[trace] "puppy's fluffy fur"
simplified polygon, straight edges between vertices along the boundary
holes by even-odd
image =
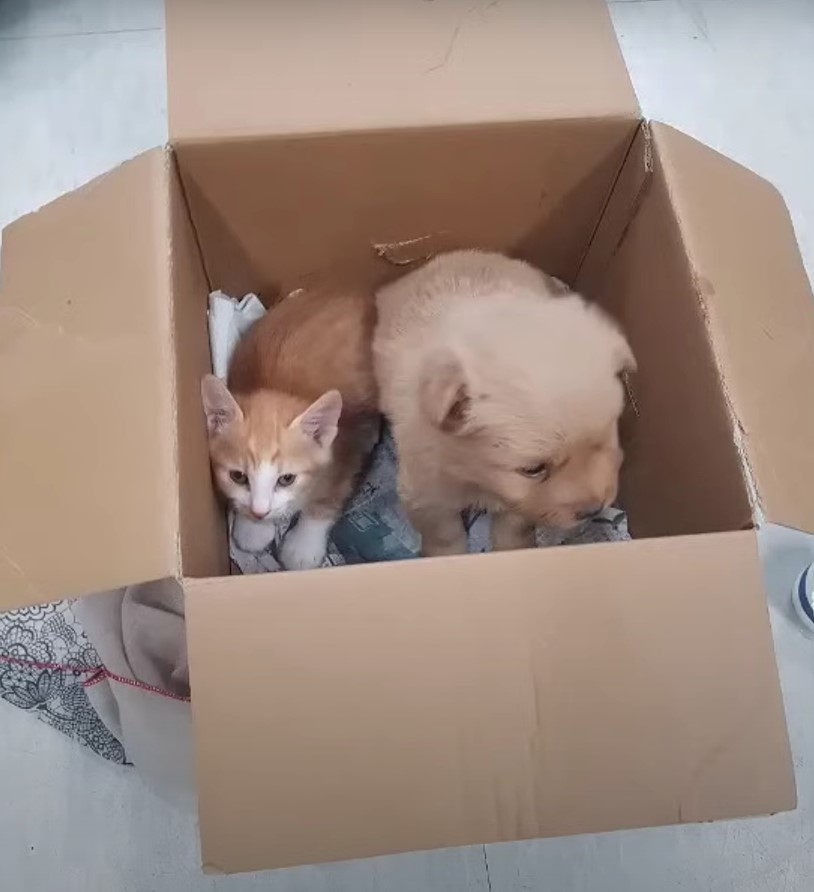
[[[625,399],[620,374],[635,367],[632,352],[618,328],[601,312],[530,265],[492,253],[461,251],[439,256],[420,269],[381,289],[377,296],[378,323],[374,339],[374,356],[382,410],[391,420],[399,455],[399,491],[405,507],[422,537],[422,551],[428,555],[461,553],[467,549],[460,511],[467,506],[484,506],[493,513],[493,545],[497,550],[533,546],[535,524],[571,528],[615,500],[622,454],[616,430]]]

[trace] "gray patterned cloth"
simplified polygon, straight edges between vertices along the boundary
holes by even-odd
[[[0,615],[0,699],[28,712],[77,741],[97,754],[115,763],[124,763],[126,758],[123,746],[112,734],[91,705],[85,689],[86,684],[95,682],[104,671],[97,653],[74,614],[71,602],[65,601],[53,604],[25,608]]]

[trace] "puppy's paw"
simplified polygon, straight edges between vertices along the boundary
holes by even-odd
[[[466,554],[468,550],[468,544],[466,535],[464,534],[453,539],[431,539],[426,536],[422,536],[421,557],[439,557]]]
[[[287,533],[280,550],[280,560],[285,570],[300,570],[315,569],[321,566],[326,556],[328,533],[333,523],[318,519],[302,516],[294,528]]]
[[[235,515],[232,530],[232,536],[235,544],[240,550],[253,553],[261,553],[267,550],[276,537],[277,531],[276,523],[269,521],[254,521],[242,515]]]
[[[421,554],[425,557],[434,557],[466,554],[468,550],[468,537],[460,515],[457,512],[449,515],[433,516],[425,514],[419,515],[418,522],[414,519],[414,524],[421,536]]]
[[[523,519],[510,513],[499,512],[492,517],[492,546],[495,551],[513,550],[534,548],[536,544],[535,527]]]

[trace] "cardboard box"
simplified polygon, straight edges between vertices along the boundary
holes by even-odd
[[[0,602],[5,609],[168,576],[186,591],[203,858],[210,870],[245,870],[428,848],[741,816],[794,808],[795,788],[753,528],[765,520],[814,531],[814,420],[806,397],[814,372],[812,299],[783,201],[768,183],[673,128],[643,124],[602,0],[387,2],[168,0],[168,40],[171,146],[146,153],[9,227],[3,236],[0,324]],[[198,381],[209,368],[205,308],[208,290],[258,290],[267,300],[324,276],[348,275],[368,285],[400,273],[394,263],[460,244],[499,249],[526,258],[584,291],[622,321],[639,361],[625,433],[629,451],[621,490],[635,542],[364,566],[262,577],[229,577],[223,513],[212,491]],[[239,627],[245,646],[234,650],[227,631]],[[372,246],[395,243],[389,263]]]

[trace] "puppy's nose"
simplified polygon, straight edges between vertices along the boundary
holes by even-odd
[[[576,517],[579,521],[586,521],[594,519],[601,514],[604,509],[603,505],[600,504],[587,507],[577,512]]]

